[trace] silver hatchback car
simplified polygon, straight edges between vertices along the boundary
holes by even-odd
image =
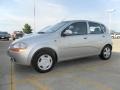
[[[22,38],[15,41],[11,44],[10,45],[8,49],[8,54],[11,58],[12,61],[18,64],[26,65],[30,65],[33,66],[36,71],[43,73],[50,71],[54,67],[57,62],[65,60],[69,60],[77,58],[86,57],[95,55],[99,55],[102,60],[107,60],[111,57],[112,49],[112,42],[111,37],[109,33],[109,31],[103,24],[91,21],[83,20],[73,20],[71,21],[64,21],[57,24],[48,28],[45,28],[36,34],[30,35]]]

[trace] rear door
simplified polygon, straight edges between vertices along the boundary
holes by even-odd
[[[96,55],[100,54],[101,48],[102,47],[103,47],[106,40],[106,36],[103,29],[101,28],[101,24],[93,22],[88,22],[88,28],[89,32],[88,30],[88,36],[89,46],[91,49],[91,55]]]

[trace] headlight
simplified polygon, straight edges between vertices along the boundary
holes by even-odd
[[[26,44],[22,42],[17,42],[19,43],[16,43],[10,46],[10,50],[13,51],[14,51],[18,52],[23,51],[27,48],[27,44]]]

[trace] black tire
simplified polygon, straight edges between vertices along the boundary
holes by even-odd
[[[102,50],[100,55],[98,56],[103,60],[109,60],[111,58],[112,52],[112,47],[110,45],[106,45]],[[109,49],[110,50],[110,54],[108,54],[108,56],[105,55],[104,52],[105,54],[105,49]]]
[[[41,73],[45,73],[51,71],[55,65],[57,61],[56,55],[53,51],[46,49],[42,50],[41,50],[35,54],[33,58],[31,63],[33,67],[37,72]],[[51,56],[52,60],[52,65],[49,69],[45,70],[40,69],[38,65],[38,61],[41,55],[42,56],[43,55],[46,54],[50,56]]]

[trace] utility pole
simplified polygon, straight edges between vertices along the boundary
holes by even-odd
[[[34,32],[36,32],[36,0],[34,0]]]
[[[107,10],[107,11],[109,18],[109,33],[111,30],[112,18],[112,13],[113,13],[117,10],[113,9],[111,9]]]

